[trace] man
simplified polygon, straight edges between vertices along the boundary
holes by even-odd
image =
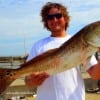
[[[30,87],[34,87],[36,86],[38,87],[37,92],[37,100],[85,100],[85,91],[83,79],[82,79],[80,70],[78,66],[67,71],[51,76],[47,74],[49,73],[43,72],[41,73],[37,72],[30,75],[25,78],[26,85]],[[62,5],[58,3],[52,3],[50,2],[43,6],[43,7],[41,11],[42,22],[43,22],[45,28],[51,32],[51,36],[45,38],[41,40],[40,40],[34,44],[27,60],[28,61],[33,58],[51,49],[60,47],[61,45],[71,37],[66,31],[69,25],[69,22],[70,18],[68,14],[67,8],[66,8]],[[96,60],[94,56],[92,56],[88,68],[88,72],[96,79],[100,78],[100,75],[98,74],[96,74],[99,68],[99,70],[100,70],[100,65],[98,65]],[[94,67],[91,67],[92,66]]]

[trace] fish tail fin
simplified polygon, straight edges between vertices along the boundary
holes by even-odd
[[[11,73],[11,70],[7,69],[1,69],[0,67],[0,95],[5,92],[5,91],[14,80],[15,80],[10,73]]]

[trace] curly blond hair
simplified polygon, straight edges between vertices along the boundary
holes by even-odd
[[[62,11],[60,12],[62,13],[64,18],[65,18],[66,22],[65,27],[65,31],[69,25],[70,16],[68,14],[67,8],[64,6],[58,3],[55,3],[49,2],[45,4],[42,8],[41,12],[42,22],[43,22],[45,29],[46,27],[48,31],[49,29],[47,22],[47,16],[51,8],[56,8]]]

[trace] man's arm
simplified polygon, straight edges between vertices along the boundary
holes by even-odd
[[[90,68],[89,68],[87,72],[89,73],[92,78],[96,80],[100,80],[100,59],[97,64],[94,65]]]

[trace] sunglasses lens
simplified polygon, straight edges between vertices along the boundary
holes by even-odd
[[[51,15],[47,15],[47,20],[53,20],[55,16],[58,20],[59,19],[62,17],[62,14],[58,13],[58,14]]]
[[[60,19],[62,16],[62,14],[57,14],[54,16],[58,19]]]
[[[48,15],[47,18],[47,20],[51,20],[55,17],[52,15]]]

